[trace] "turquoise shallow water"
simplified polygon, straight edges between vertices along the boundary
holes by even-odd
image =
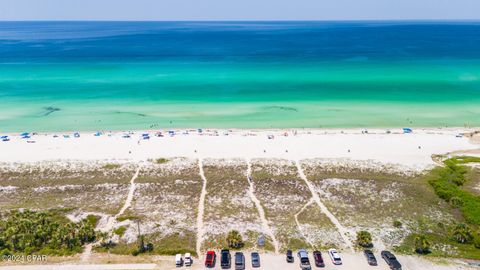
[[[471,23],[455,24],[350,23],[323,23],[307,22],[285,23],[51,23],[0,23],[0,132],[32,131],[91,130],[107,129],[118,130],[132,129],[200,127],[239,128],[337,127],[480,126],[480,24]]]

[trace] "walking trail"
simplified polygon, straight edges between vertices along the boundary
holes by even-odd
[[[278,254],[279,252],[279,244],[273,232],[268,224],[268,222],[266,218],[265,212],[260,202],[256,196],[255,195],[255,189],[253,181],[251,174],[252,172],[251,163],[249,159],[247,159],[247,179],[249,183],[249,196],[250,198],[254,203],[257,209],[260,219],[261,219],[262,229],[271,239],[274,247],[275,253]]]
[[[138,176],[141,169],[141,165],[139,165],[135,173],[131,179],[128,194],[126,200],[124,204],[117,214],[113,217],[108,219],[107,223],[103,226],[96,229],[104,232],[110,232],[113,228],[115,224],[118,217],[122,215],[130,206],[132,202],[136,186],[135,181]],[[86,244],[85,249],[80,258],[81,262],[87,262],[89,261],[92,249],[93,246],[99,243],[98,241],[87,245]]]
[[[202,188],[199,201],[198,208],[198,212],[196,225],[197,229],[196,244],[196,249],[197,255],[200,259],[201,253],[201,246],[203,239],[204,231],[204,227],[203,218],[204,214],[205,198],[207,193],[206,190],[207,184],[207,180],[204,173],[203,166],[203,162],[201,158],[199,158],[198,162],[199,170],[199,174],[203,182]]]
[[[313,242],[307,236],[303,231],[301,227],[301,225],[298,219],[298,216],[309,206],[314,203],[314,199],[312,197],[302,208],[301,210],[294,215],[295,221],[299,230],[303,237],[313,249],[315,246]]]
[[[315,189],[312,183],[309,181],[304,173],[300,163],[297,159],[295,162],[297,167],[298,173],[301,179],[303,179],[310,191],[313,199],[320,208],[322,212],[326,215],[335,226],[339,232],[347,248],[352,252],[354,252],[353,245],[351,241],[349,240],[347,236],[348,232],[345,227],[342,226],[338,220],[328,209],[322,202]]]

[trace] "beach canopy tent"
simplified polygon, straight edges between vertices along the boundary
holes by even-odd
[[[101,132],[97,132],[93,135],[96,136],[100,136],[103,134]]]
[[[175,131],[173,130],[169,130],[168,132],[170,136],[171,136],[175,135]]]
[[[19,135],[23,137],[25,136],[29,136],[31,134],[27,132],[24,132]]]
[[[77,132],[75,132],[74,135],[75,138],[79,138],[80,136],[81,135]]]
[[[406,133],[411,133],[414,131],[410,128],[403,128],[403,132]]]

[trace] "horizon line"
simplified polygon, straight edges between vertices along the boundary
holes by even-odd
[[[307,19],[238,19],[233,19],[229,20],[219,19],[200,19],[190,20],[186,19],[170,20],[141,20],[125,19],[121,20],[115,19],[49,19],[31,19],[9,20],[4,20],[0,19],[0,22],[480,22],[480,17],[475,19],[324,19],[326,20],[318,19],[311,20]]]

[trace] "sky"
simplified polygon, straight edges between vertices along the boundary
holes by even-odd
[[[480,0],[0,0],[0,20],[480,20]]]

